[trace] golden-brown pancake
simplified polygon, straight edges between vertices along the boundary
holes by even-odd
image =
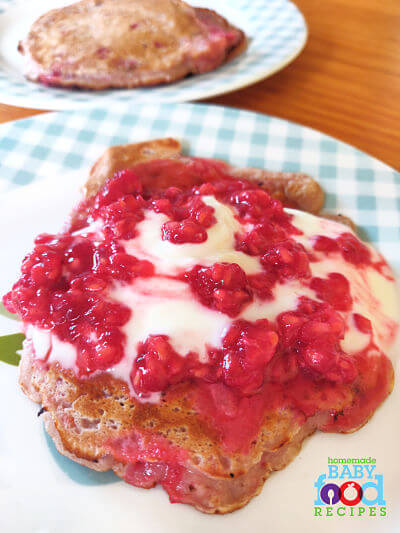
[[[61,368],[58,363],[48,365],[35,356],[33,344],[28,338],[25,342],[20,367],[20,383],[23,390],[33,401],[42,404],[44,422],[60,453],[90,468],[101,471],[112,470],[133,485],[150,488],[160,482],[167,491],[171,500],[189,504],[206,513],[228,513],[243,506],[260,491],[264,482],[273,471],[284,468],[297,454],[304,439],[318,429],[333,431],[353,431],[366,422],[377,406],[391,391],[393,384],[393,368],[388,360],[374,364],[374,357],[358,382],[342,384],[315,382],[299,389],[303,397],[281,397],[278,403],[274,401],[274,383],[267,391],[268,402],[263,404],[255,434],[243,432],[243,447],[240,435],[234,439],[236,446],[226,446],[227,436],[220,427],[232,433],[242,430],[231,411],[235,398],[225,385],[220,384],[184,382],[173,385],[163,392],[158,403],[142,402],[132,396],[127,384],[107,373],[94,374],[88,378],[78,378],[72,371]],[[189,159],[182,155],[179,141],[169,138],[108,148],[92,167],[85,189],[88,202],[116,172],[128,168],[140,169],[140,165],[152,160],[172,159],[180,165],[187,165]],[[323,191],[316,181],[307,175],[273,172],[257,169],[239,169],[222,162],[217,162],[230,175],[256,182],[271,194],[291,206],[315,213],[320,211],[324,198]],[[166,185],[154,174],[154,182],[144,183],[144,188],[153,186],[158,190]],[[217,417],[223,420],[222,425],[214,424]],[[82,211],[78,211],[72,216],[79,217]],[[301,409],[296,408],[296,401],[301,403]],[[353,410],[359,414],[352,419]],[[255,408],[258,400],[255,393]]]
[[[26,56],[26,76],[31,80],[51,86],[74,87],[89,89],[128,88],[169,83],[189,75],[211,71],[242,51],[245,45],[244,33],[213,11],[191,6],[180,0],[81,0],[83,1],[44,14],[33,24],[28,35],[19,45],[19,51]]]

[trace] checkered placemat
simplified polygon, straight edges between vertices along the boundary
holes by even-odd
[[[9,41],[8,33],[14,31],[12,27],[15,16],[2,26],[2,16],[7,16],[7,6],[26,4],[31,10],[35,0],[0,0],[0,12],[4,12],[0,17],[0,31],[4,34],[0,40],[0,102],[45,109],[74,109],[81,107],[109,105],[116,102],[129,103],[133,106],[151,101],[166,102],[191,101],[231,91],[255,82],[277,71],[293,59],[301,50],[305,43],[307,35],[307,28],[303,17],[297,8],[288,0],[197,0],[190,3],[211,8],[226,16],[230,21],[243,29],[249,37],[249,46],[244,54],[213,72],[200,76],[190,77],[170,85],[145,89],[125,90],[108,90],[99,92],[66,90],[46,87],[26,81],[21,74],[5,63],[1,56],[3,43]],[[13,45],[16,49],[18,38]],[[32,21],[40,14],[38,11]],[[50,2],[46,10],[52,7]]]
[[[6,191],[52,175],[57,179],[64,170],[81,169],[83,173],[109,145],[165,136],[175,136],[183,141],[187,152],[193,155],[226,159],[237,165],[261,167],[277,170],[306,172],[318,179],[327,193],[326,209],[350,216],[360,227],[364,237],[373,241],[400,273],[400,175],[383,163],[349,146],[313,130],[275,118],[249,112],[214,106],[195,104],[158,104],[132,108],[127,105],[108,109],[97,109],[75,112],[52,113],[1,125],[0,130],[0,191]]]

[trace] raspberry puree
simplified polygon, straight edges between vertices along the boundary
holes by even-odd
[[[386,354],[397,333],[397,312],[393,277],[382,257],[341,224],[286,208],[253,183],[229,177],[217,162],[193,158],[183,162],[171,160],[152,161],[121,172],[110,178],[94,198],[82,202],[73,213],[72,222],[61,234],[37,236],[34,249],[23,261],[20,277],[3,301],[8,310],[21,316],[27,337],[31,338],[37,359],[71,369],[83,380],[105,370],[126,382],[139,401],[158,401],[161,392],[181,382],[191,381],[198,408],[218,427],[230,449],[238,449],[256,433],[266,407],[292,406],[303,416],[310,416],[322,408],[333,413],[326,430],[344,431],[360,426],[391,390],[392,368]]]

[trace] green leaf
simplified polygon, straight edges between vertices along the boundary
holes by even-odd
[[[19,320],[18,316],[7,311],[2,303],[0,301],[0,315],[4,316],[7,318],[9,318],[17,321]]]
[[[22,349],[22,343],[25,337],[22,333],[18,333],[0,337],[0,360],[11,365],[18,366],[20,358],[16,351]]]

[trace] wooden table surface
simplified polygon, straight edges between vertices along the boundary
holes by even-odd
[[[254,110],[285,118],[312,127],[353,145],[378,158],[400,171],[400,0],[294,0],[305,16],[309,27],[309,40],[302,54],[289,66],[275,75],[248,88],[208,100],[219,104]],[[34,115],[39,111],[8,106],[0,104],[0,122]]]

